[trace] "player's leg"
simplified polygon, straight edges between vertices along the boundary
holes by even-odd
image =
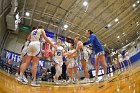
[[[32,60],[32,66],[31,70],[33,81],[31,83],[32,86],[39,86],[41,85],[37,84],[37,79],[36,74],[38,65],[40,58],[36,56],[34,56]]]
[[[101,54],[99,57],[99,59],[103,68],[104,72],[104,77],[103,75],[102,81],[104,81],[108,79],[107,72],[107,64],[106,63],[104,54]]]

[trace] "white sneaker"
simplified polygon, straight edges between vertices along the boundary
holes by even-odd
[[[90,82],[89,78],[83,78],[85,79],[80,82],[83,84],[85,84]]]
[[[23,84],[28,84],[28,82],[24,81],[23,77],[20,75],[15,79],[18,81],[22,83]]]
[[[26,77],[25,76],[24,74],[23,77],[22,77],[24,81],[28,83],[28,81]]]
[[[16,73],[15,76],[18,77],[18,73]]]
[[[72,80],[70,78],[67,82],[67,84],[73,83],[72,82]]]
[[[107,81],[108,80],[108,76],[106,75],[104,75],[100,81],[100,82]]]
[[[95,83],[93,82],[99,82],[99,81],[98,77],[96,77],[94,78],[93,79],[91,82]]]
[[[78,79],[74,79],[76,80],[73,80],[73,84],[79,84],[79,80]]]
[[[58,80],[54,80],[54,84],[59,85],[61,84]]]
[[[35,87],[39,87],[41,85],[36,82],[38,81],[32,81],[31,84],[31,86]]]

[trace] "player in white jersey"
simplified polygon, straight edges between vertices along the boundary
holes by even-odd
[[[38,29],[33,30],[29,36],[27,40],[31,42],[30,43],[27,50],[27,54],[26,61],[23,63],[22,64],[20,68],[20,74],[17,79],[19,81],[25,84],[27,84],[27,82],[23,82],[25,81],[23,79],[23,74],[26,69],[27,69],[27,65],[31,62],[32,62],[32,66],[31,71],[33,79],[33,81],[31,83],[32,86],[39,86],[41,85],[37,84],[36,77],[36,75],[38,63],[40,59],[41,55],[40,56],[41,50],[41,46],[40,46],[41,44],[40,39],[41,35],[45,40],[47,42],[54,47],[55,47],[52,43],[48,38],[45,33],[44,28],[43,26],[39,26]]]
[[[64,49],[61,45],[61,40],[58,39],[56,43],[56,45],[57,49],[52,49],[53,59],[53,61],[55,64],[56,73],[54,77],[54,83],[56,84],[60,84],[59,80],[58,79],[59,77],[62,73],[62,68],[63,62],[62,57],[65,56]]]
[[[75,84],[76,82],[77,84],[79,76],[78,69],[78,64],[77,60],[78,60],[77,56],[77,52],[76,54],[71,57],[72,58],[67,58],[68,65],[67,68],[69,79],[67,82],[68,83],[72,83],[73,79],[73,70],[76,76]],[[74,46],[74,44],[71,44],[70,47],[70,51],[69,49],[68,54],[70,54],[74,52],[75,51]]]
[[[76,37],[75,39],[76,45],[77,43],[76,49],[73,53],[69,55],[70,57],[77,52],[78,57],[81,62],[84,72],[85,78],[81,83],[86,83],[90,82],[89,77],[87,66],[88,58],[89,60],[88,52],[87,52],[85,47],[84,47],[82,42],[80,41],[79,37]]]
[[[125,68],[124,62],[123,61],[123,57],[121,53],[119,51],[118,55],[118,59],[120,66],[120,71],[122,69],[123,72],[123,66]]]
[[[126,50],[125,54],[125,58],[128,64],[128,66],[131,66],[131,63],[128,51]]]

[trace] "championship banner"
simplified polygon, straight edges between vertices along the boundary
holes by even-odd
[[[20,54],[14,53],[15,52],[11,52],[7,50],[5,51],[6,53],[5,54],[5,58],[8,59],[12,60],[14,62],[20,62],[21,61],[20,58]]]
[[[70,38],[66,38],[66,42],[74,44],[74,40]]]
[[[60,41],[65,41],[65,37],[63,36],[58,36],[58,39],[62,40]]]
[[[54,38],[55,34],[52,32],[45,31],[47,36],[51,38]]]

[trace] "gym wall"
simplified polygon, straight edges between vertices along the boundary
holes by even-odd
[[[4,37],[6,33],[6,16],[10,11],[10,4],[11,0],[0,0],[0,49],[2,48],[4,40]],[[0,51],[1,53],[1,50]]]

